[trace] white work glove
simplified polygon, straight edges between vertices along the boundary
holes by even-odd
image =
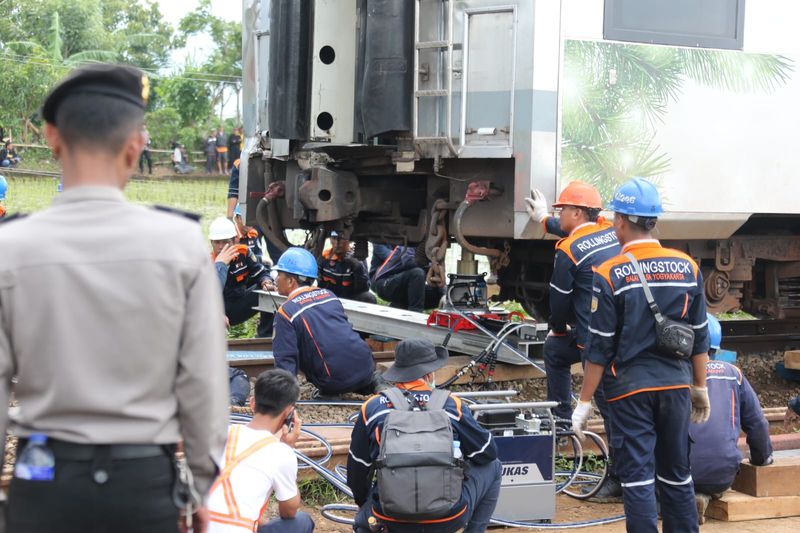
[[[690,391],[691,393],[691,422],[697,424],[706,422],[709,419],[711,410],[707,387],[700,387],[691,385]]]
[[[584,437],[583,430],[586,428],[588,420],[591,416],[593,410],[591,402],[584,402],[579,400],[577,405],[572,415],[572,429],[579,440],[583,441]]]
[[[540,223],[548,216],[547,203],[543,193],[535,189],[531,189],[531,198],[525,198],[524,200],[526,204],[526,209],[531,219],[535,222]]]

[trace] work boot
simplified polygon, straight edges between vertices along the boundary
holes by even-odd
[[[703,525],[705,522],[705,513],[708,506],[711,500],[711,496],[701,493],[695,493],[695,500],[698,516],[698,524]]]
[[[602,486],[598,492],[587,501],[599,503],[622,503],[623,499],[622,494],[622,488],[618,479],[609,475],[604,481]]]

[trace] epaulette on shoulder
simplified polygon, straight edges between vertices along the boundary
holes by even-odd
[[[182,210],[172,207],[160,205],[153,205],[152,208],[160,211],[165,212],[184,217],[196,222],[200,222],[201,218],[200,214]]]
[[[26,213],[13,213],[15,214],[8,215],[1,217],[0,218],[0,224],[4,224],[12,221],[19,220],[20,220],[28,216]]]

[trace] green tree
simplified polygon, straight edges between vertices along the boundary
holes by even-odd
[[[179,113],[181,119],[180,126],[196,126],[206,121],[212,113],[212,107],[209,89],[205,83],[200,83],[191,77],[197,73],[192,67],[187,67],[176,75],[162,78],[159,82],[156,91],[162,105],[175,110]]]
[[[609,198],[618,184],[634,175],[657,178],[670,168],[670,158],[654,141],[656,126],[663,121],[669,103],[678,100],[687,79],[709,86],[737,92],[771,91],[785,83],[794,66],[789,59],[779,56],[712,50],[568,40],[565,47],[562,117],[562,174],[570,180],[577,179],[594,184],[605,198]]]
[[[216,81],[208,82],[212,101],[212,108],[220,105],[220,119],[228,98],[236,97],[237,124],[239,120],[239,106],[238,97],[241,87],[242,66],[241,47],[242,39],[241,24],[224,20],[211,14],[210,0],[200,0],[198,7],[182,19],[179,25],[179,35],[175,42],[176,46],[185,46],[189,36],[207,32],[214,44],[214,50],[208,57],[201,67],[205,77]]]

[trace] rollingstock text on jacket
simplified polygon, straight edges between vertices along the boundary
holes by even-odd
[[[600,217],[595,223],[590,222],[579,226],[573,230],[569,236],[557,241],[554,268],[550,284],[550,305],[551,309],[550,326],[555,334],[564,333],[568,324],[576,327],[576,339],[580,348],[584,345],[590,318],[590,308],[593,280],[593,268],[619,253],[618,240],[611,224]]]
[[[650,310],[636,270],[624,255],[617,255],[596,268],[591,306],[592,313],[585,353],[587,360],[606,367],[603,384],[609,402],[641,392],[690,387],[692,372],[691,361],[674,359],[660,354],[656,347],[655,318]],[[657,240],[648,239],[629,243],[623,248],[622,253],[632,253],[639,262],[662,314],[673,320],[685,322],[694,330],[695,336],[692,354],[706,353],[708,349],[707,319],[702,276],[696,263],[687,255],[679,251],[661,247]]]

